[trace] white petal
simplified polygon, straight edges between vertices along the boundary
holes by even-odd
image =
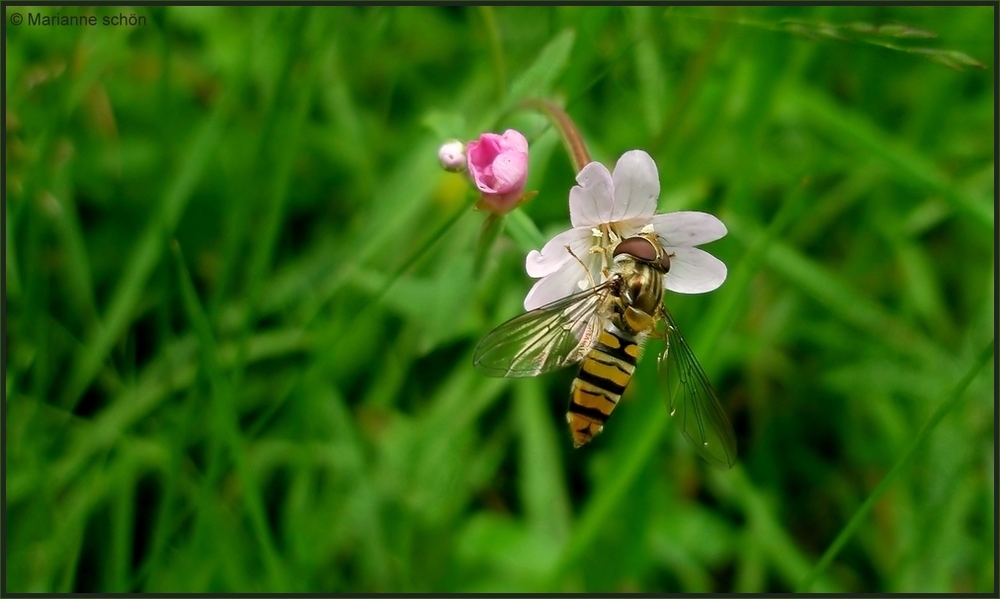
[[[612,214],[612,221],[620,221],[644,217],[649,218],[655,213],[660,189],[657,168],[651,157],[643,150],[631,150],[622,155],[616,164],[613,176],[614,192],[614,208]]]
[[[727,274],[727,268],[722,261],[701,249],[690,247],[671,247],[664,250],[669,254],[673,254],[670,259],[670,270],[664,278],[664,285],[667,290],[678,293],[693,294],[709,292],[715,290],[725,281]]]
[[[576,179],[579,184],[570,189],[570,212],[571,222],[574,227],[592,227],[605,223],[611,222],[614,199],[614,184],[611,174],[604,165],[598,162],[591,162],[583,167],[577,175]]]
[[[539,280],[530,290],[524,301],[525,310],[532,310],[543,306],[589,287],[591,283],[581,265],[573,259],[557,271]]]
[[[650,222],[648,217],[628,220],[618,222],[616,228],[617,233],[624,239],[638,235]]]
[[[695,211],[682,211],[653,216],[651,221],[662,245],[672,247],[691,247],[719,239],[727,235],[727,230],[724,224],[716,217],[707,213]]]
[[[556,271],[569,261],[576,261],[566,249],[566,245],[570,246],[574,254],[582,260],[588,260],[589,252],[593,242],[593,238],[589,229],[581,228],[575,228],[560,233],[547,242],[540,252],[533,250],[527,254],[525,265],[527,274],[534,278],[544,277]]]

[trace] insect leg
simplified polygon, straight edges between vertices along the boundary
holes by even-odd
[[[597,284],[592,275],[589,269],[586,265],[573,251],[570,245],[566,245],[564,246],[567,251],[581,266],[586,274],[589,281],[591,287],[596,287]]]

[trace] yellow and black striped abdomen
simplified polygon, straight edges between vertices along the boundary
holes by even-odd
[[[590,441],[603,427],[627,386],[634,372],[639,352],[639,346],[635,337],[609,324],[601,333],[597,342],[583,361],[579,372],[572,385],[567,421],[570,427],[575,447],[579,447]]]

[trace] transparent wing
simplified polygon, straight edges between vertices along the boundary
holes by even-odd
[[[477,346],[474,357],[474,366],[480,371],[491,376],[512,377],[529,377],[552,371],[580,361],[594,344],[601,329],[606,303],[609,296],[610,284],[606,282],[515,317],[490,332]]]
[[[675,418],[682,433],[700,455],[717,466],[733,467],[736,457],[736,443],[734,431],[702,367],[681,334],[673,318],[664,306],[663,312],[667,321],[666,346],[658,361],[660,375],[668,395],[671,415]]]

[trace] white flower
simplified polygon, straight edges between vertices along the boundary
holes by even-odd
[[[657,166],[646,152],[632,149],[619,159],[612,175],[602,163],[590,162],[576,176],[578,184],[571,189],[569,202],[572,228],[557,235],[545,244],[541,251],[532,250],[526,257],[526,271],[530,277],[539,278],[524,300],[525,310],[535,309],[604,280],[611,250],[622,240],[642,232],[655,232],[665,253],[670,256],[670,268],[664,279],[665,288],[676,293],[695,294],[715,290],[724,282],[728,270],[723,262],[695,246],[716,240],[726,235],[726,227],[717,217],[702,212],[686,211],[655,215],[659,190]]]

